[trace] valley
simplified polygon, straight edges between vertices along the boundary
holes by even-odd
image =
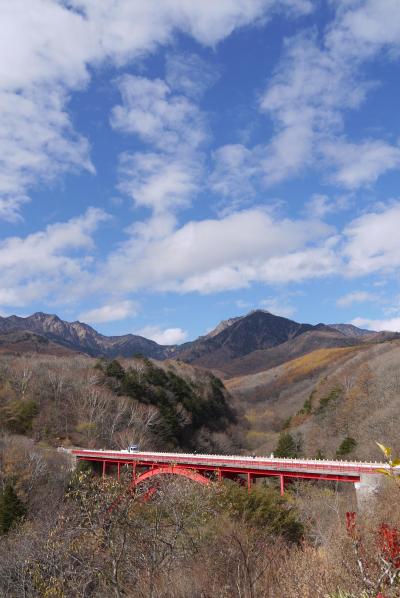
[[[78,322],[68,323],[53,315],[38,313],[26,318],[0,318],[0,350],[4,368],[28,368],[33,381],[47,367],[71,382],[63,383],[65,388],[76,387],[76,380],[88,379],[91,370],[103,373],[103,381],[95,384],[96,390],[106,387],[108,396],[131,397],[141,405],[151,406],[168,421],[169,431],[164,438],[149,436],[159,448],[195,447],[222,452],[227,449],[268,454],[275,449],[282,435],[289,435],[295,439],[299,455],[311,458],[319,454],[334,459],[343,442],[348,442],[352,458],[371,459],[375,450],[370,438],[388,441],[395,449],[400,448],[394,416],[399,407],[397,373],[400,362],[400,335],[396,333],[375,333],[347,325],[303,324],[260,310],[222,322],[208,335],[183,345],[163,346],[139,336],[129,334],[118,337],[105,337],[86,324]],[[200,395],[209,384],[208,380],[222,380],[227,408],[232,413],[220,424],[210,407],[205,408],[204,428],[187,444],[191,433],[178,431],[191,423],[200,406]],[[91,416],[84,410],[60,436],[66,442],[94,446],[103,440]],[[182,377],[177,399],[163,398],[164,387],[172,385],[171,375]],[[118,363],[130,383],[106,378],[110,363]],[[32,430],[43,429],[42,415],[33,417]],[[159,388],[149,394],[149,376],[153,372]],[[111,448],[119,448],[111,435],[107,441]],[[63,407],[70,402],[70,396],[64,395]],[[194,413],[187,412],[187,400],[193,407]],[[101,409],[109,409],[104,396]],[[8,405],[3,401],[3,414]]]

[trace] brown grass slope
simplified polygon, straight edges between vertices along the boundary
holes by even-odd
[[[369,343],[351,347],[319,349],[306,355],[260,373],[228,379],[225,383],[248,426],[247,441],[254,450],[266,453],[273,450],[282,431],[287,431],[301,440],[301,454],[311,457],[321,453],[328,457],[335,457],[339,446],[346,437],[354,438],[356,445],[346,458],[376,458],[375,441],[385,442],[400,451],[400,340],[393,340],[374,344]]]

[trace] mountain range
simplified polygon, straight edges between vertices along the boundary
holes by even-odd
[[[193,341],[180,345],[164,346],[138,335],[106,336],[99,333],[92,327],[79,321],[67,322],[54,315],[38,312],[25,318],[17,316],[0,317],[0,352],[24,352],[28,350],[60,354],[67,352],[79,352],[95,357],[131,357],[136,354],[160,360],[175,359],[214,370],[225,378],[241,374],[255,373],[323,347],[345,347],[394,337],[396,333],[375,333],[346,324],[316,325],[298,323],[263,310],[255,310],[246,315],[223,321],[215,329]]]
[[[129,334],[118,336],[106,336],[99,333],[89,325],[77,321],[73,322],[62,321],[58,316],[38,312],[25,318],[14,316],[0,318],[0,340],[6,341],[3,335],[14,334],[13,343],[17,343],[17,338],[14,333],[33,333],[33,339],[37,340],[37,334],[52,343],[73,351],[84,353],[93,356],[113,357],[118,356],[131,356],[136,353],[141,353],[146,356],[158,359],[165,359],[168,355],[168,348],[159,345],[153,341],[137,335]]]

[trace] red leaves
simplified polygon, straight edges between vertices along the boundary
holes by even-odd
[[[347,532],[350,537],[354,538],[356,533],[356,513],[354,512],[346,512],[346,528]]]
[[[382,523],[379,529],[379,545],[382,553],[385,559],[390,561],[396,569],[400,569],[400,536],[399,531],[395,528],[391,528],[386,524]]]

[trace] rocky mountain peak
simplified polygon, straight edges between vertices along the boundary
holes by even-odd
[[[240,317],[235,317],[224,320],[221,321],[216,327],[203,337],[204,339],[212,338],[216,336],[224,330],[230,326],[244,317],[245,316],[238,316]]]

